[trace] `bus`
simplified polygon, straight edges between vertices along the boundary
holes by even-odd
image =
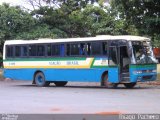
[[[99,82],[101,86],[110,87],[116,87],[120,84],[124,84],[125,88],[133,88],[137,82],[141,82],[152,81],[156,80],[157,74],[157,60],[156,60],[150,43],[150,39],[145,37],[125,35],[121,36],[101,35],[94,37],[75,38],[55,39],[49,39],[27,40],[9,40],[4,43],[3,57],[4,73],[4,77],[9,78],[16,80],[30,80],[34,84],[41,87],[45,86],[49,86],[50,83],[53,83],[57,86],[65,86],[69,82]]]

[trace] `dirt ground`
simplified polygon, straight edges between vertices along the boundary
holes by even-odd
[[[156,83],[138,83],[134,89],[126,89],[122,84],[116,89],[108,89],[99,86],[99,83],[88,83],[70,82],[64,87],[57,87],[53,84],[49,87],[37,87],[31,84],[31,81],[18,81],[6,80],[4,81],[0,81],[0,113],[17,113],[32,114],[30,113],[37,114],[62,114],[60,113],[67,114],[112,114],[135,113],[160,113],[159,101],[160,99],[160,85]]]

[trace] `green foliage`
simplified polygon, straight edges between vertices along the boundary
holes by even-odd
[[[30,30],[34,24],[35,22],[34,18],[32,18],[32,16],[28,15],[30,14],[22,10],[18,7],[11,7],[7,4],[4,4],[0,6],[0,11],[1,15],[0,18],[0,31],[1,29],[0,35],[0,39],[2,40],[15,39],[17,35],[17,33],[19,33],[23,31],[27,31],[26,32]]]
[[[160,34],[157,35],[156,33],[153,37],[153,44],[155,47],[159,47],[160,49]]]
[[[35,27],[30,29],[30,31],[25,32],[27,31],[25,31],[18,34],[17,35],[16,39],[24,39],[28,40],[32,39],[45,38],[54,38],[55,36],[52,32],[48,27],[47,25],[43,25],[39,26],[35,26]]]
[[[30,14],[22,10],[18,7],[12,7],[7,4],[2,4],[4,5],[0,5],[0,14],[1,12],[0,19],[0,54],[2,54],[4,41],[7,40],[12,39],[16,39],[17,35],[23,31],[27,31],[26,32],[30,30],[30,29],[33,25],[35,21],[32,16],[28,15]],[[1,60],[2,58],[2,57],[0,58]]]
[[[4,41],[6,40],[17,39],[30,39],[47,38],[51,38],[59,36],[57,35],[62,36],[60,32],[62,31],[58,31],[57,34],[54,34],[55,29],[50,30],[52,29],[49,28],[51,27],[46,24],[41,24],[40,20],[35,18],[28,12],[23,10],[19,7],[10,6],[9,4],[2,4],[4,5],[0,5],[0,11],[1,15],[0,16],[0,55],[2,54]],[[0,59],[2,59],[2,56],[0,56]]]
[[[51,38],[77,37],[95,36],[104,34],[115,35],[125,35],[129,34],[134,35],[145,35],[153,37],[153,44],[160,47],[160,35],[159,37],[160,31],[160,17],[159,19],[160,11],[160,1],[156,0],[111,0],[111,6],[104,6],[104,2],[107,0],[39,0],[45,2],[49,5],[47,6],[41,6],[37,9],[30,12],[22,10],[20,7],[12,6],[6,4],[0,5],[0,51],[2,54],[3,44],[5,40],[14,39],[26,39]],[[92,4],[96,2],[98,4],[100,4],[96,6]]]
[[[62,32],[64,34],[62,35],[58,34],[57,38],[58,37],[78,37],[95,36],[99,34],[120,34],[125,33],[125,30],[124,30],[119,27],[125,24],[118,25],[124,21],[119,20],[115,20],[115,17],[112,17],[109,12],[107,6],[106,9],[104,8],[99,7],[101,6],[87,5],[82,9],[73,7],[73,6],[74,1],[72,4],[70,2],[73,0],[69,0],[69,3],[71,4],[65,3],[66,4],[62,5],[63,7],[56,9],[55,9],[52,7],[41,7],[37,10],[32,11],[32,15],[36,15],[39,20],[41,24],[46,24],[51,27],[50,28],[52,31],[52,29],[56,29]]]
[[[127,0],[129,1],[123,0],[111,0],[112,11],[116,12],[119,18],[125,20],[128,25],[134,25],[134,27],[138,30],[138,34],[141,35],[151,36],[153,38],[153,42],[158,40],[160,38],[156,36],[159,36],[160,32],[160,1],[158,0]]]

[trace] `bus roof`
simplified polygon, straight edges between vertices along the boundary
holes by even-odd
[[[47,38],[35,40],[9,40],[5,41],[5,45],[8,44],[26,44],[41,43],[53,43],[68,42],[79,42],[88,41],[92,41],[107,40],[105,41],[114,40],[120,40],[135,41],[150,41],[150,39],[146,37],[135,36],[127,35],[118,36],[104,35],[99,35],[95,37],[91,37],[75,38],[69,38],[53,39]]]

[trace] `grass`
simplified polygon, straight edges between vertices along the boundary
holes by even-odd
[[[3,80],[4,79],[2,70],[0,68],[0,80]]]
[[[157,75],[157,80],[160,81],[160,74]]]

